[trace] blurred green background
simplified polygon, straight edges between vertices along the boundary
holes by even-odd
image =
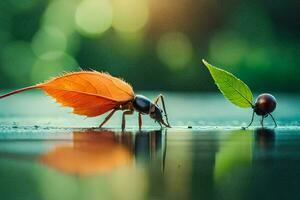
[[[205,58],[210,62],[232,72],[242,79],[255,91],[276,91],[295,92],[300,91],[299,67],[300,61],[300,2],[296,0],[226,0],[83,0],[5,0],[0,2],[0,88],[15,88],[30,85],[60,74],[64,71],[75,71],[81,69],[93,69],[101,71],[107,71],[113,75],[122,77],[133,85],[136,90],[203,91],[217,91],[208,73],[201,63],[201,59]]]

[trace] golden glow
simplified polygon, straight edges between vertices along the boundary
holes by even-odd
[[[78,31],[82,34],[86,36],[94,36],[102,34],[104,32],[110,28],[112,24],[113,14],[111,3],[107,0],[84,0],[78,5],[75,16],[75,20],[77,27]]]
[[[193,54],[193,48],[190,40],[189,39],[185,34],[177,32],[173,32],[165,34],[161,37],[158,43],[157,49],[157,53],[162,62],[172,69],[181,69],[185,67],[191,61]]]
[[[113,27],[118,31],[130,32],[134,32],[138,31],[143,28],[146,24],[148,20],[149,13],[148,9],[148,1],[146,0],[113,0],[114,15],[113,20]]]

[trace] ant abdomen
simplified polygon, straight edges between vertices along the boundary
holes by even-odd
[[[277,102],[274,96],[270,94],[262,94],[257,97],[257,98],[254,105],[252,106],[253,110],[252,118],[250,124],[246,127],[243,128],[248,128],[253,122],[255,113],[256,114],[263,117],[261,117],[261,125],[264,126],[264,118],[265,118],[269,115],[272,119],[275,125],[276,128],[277,126],[277,124],[274,118],[271,113],[276,109]]]
[[[273,95],[269,94],[262,94],[258,96],[255,102],[254,108],[253,108],[255,113],[260,116],[265,116],[273,112],[276,108],[277,103],[275,97]]]

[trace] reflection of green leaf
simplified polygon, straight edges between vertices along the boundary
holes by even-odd
[[[253,99],[253,95],[251,91],[247,85],[242,81],[236,77],[232,74],[226,71],[213,66],[207,62],[203,59],[203,62],[208,69],[220,91],[223,93],[224,97],[228,99],[229,101],[237,106],[244,108],[251,107]]]
[[[220,134],[220,138],[218,140],[218,151],[215,157],[214,175],[213,178],[216,197],[226,197],[226,199],[245,199],[245,191],[249,191],[249,189],[253,183],[252,179],[253,177],[253,168],[256,163],[252,163],[253,159],[253,131],[247,131],[237,130],[224,134]]]
[[[220,141],[218,154],[216,156],[214,171],[214,178],[217,183],[221,183],[224,179],[240,173],[241,171],[245,173],[250,167],[252,159],[252,133],[249,131],[235,131],[225,136]],[[233,181],[233,179],[230,180]]]

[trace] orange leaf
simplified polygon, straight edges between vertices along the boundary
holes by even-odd
[[[46,82],[25,88],[20,89],[0,96],[0,99],[13,94],[35,88],[44,90],[47,94],[55,99],[64,106],[73,107],[73,113],[90,117],[98,116],[120,105],[132,100],[134,97],[134,93],[132,88],[129,84],[122,80],[114,77],[106,73],[102,73],[95,71],[79,71],[81,72],[67,73],[62,76],[54,78]]]

